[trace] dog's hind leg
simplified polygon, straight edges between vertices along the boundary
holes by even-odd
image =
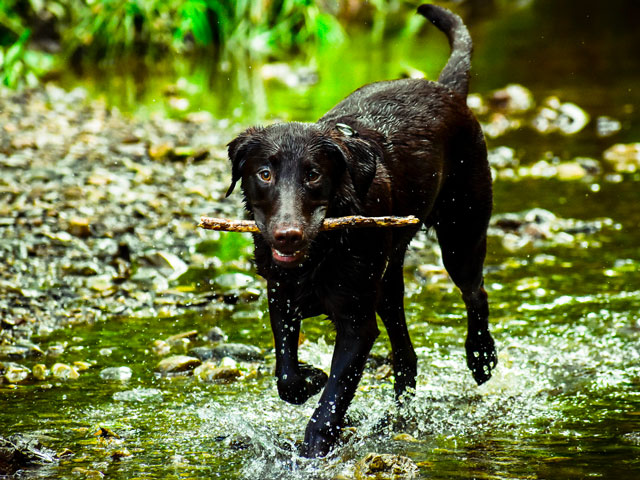
[[[417,358],[407,328],[403,303],[404,299],[403,261],[394,259],[402,259],[404,255],[404,248],[400,255],[395,255],[388,266],[383,279],[379,299],[377,305],[377,311],[389,335],[392,351],[394,378],[394,385],[396,400],[400,400],[401,396],[405,394],[411,394],[416,385],[417,365]]]
[[[465,345],[468,366],[475,380],[479,385],[489,380],[497,362],[494,341],[489,331],[489,309],[487,295],[483,287],[483,267],[486,251],[486,232],[491,212],[491,181],[483,148],[478,148],[475,152],[465,157],[464,164],[466,168],[458,178],[454,177],[443,193],[434,225],[441,249],[444,265],[456,286],[460,289],[466,306],[468,322],[468,330]]]

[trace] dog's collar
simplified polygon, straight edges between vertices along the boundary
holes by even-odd
[[[344,135],[350,137],[354,137],[358,135],[356,131],[350,126],[344,123],[336,123],[334,127]]]

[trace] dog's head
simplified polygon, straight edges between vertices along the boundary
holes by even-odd
[[[320,230],[328,211],[335,210],[342,204],[356,210],[347,212],[355,214],[364,199],[375,174],[376,157],[362,140],[355,138],[354,131],[334,128],[327,131],[315,124],[288,123],[274,125],[264,128],[251,128],[242,133],[229,144],[229,156],[232,166],[232,182],[227,192],[227,196],[232,192],[237,182],[241,182],[247,208],[253,215],[261,234],[272,250],[272,257],[279,266],[290,267],[302,264],[307,255],[310,246]]]

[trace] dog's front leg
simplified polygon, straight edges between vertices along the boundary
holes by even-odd
[[[276,358],[276,372],[278,393],[283,400],[293,404],[302,404],[310,397],[319,392],[326,383],[328,377],[321,369],[298,363],[298,346],[301,317],[299,312],[292,311],[291,301],[281,301],[284,297],[283,292],[273,285],[269,285],[269,306],[270,318],[274,339]]]
[[[368,315],[364,324],[351,321],[347,322],[336,321],[336,342],[332,360],[330,376],[317,408],[307,426],[301,454],[307,457],[316,457],[325,456],[338,439],[346,412],[352,400],[359,382],[371,348],[379,332],[375,318],[375,314],[372,310]]]

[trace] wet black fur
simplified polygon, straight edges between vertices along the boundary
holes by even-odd
[[[350,215],[414,215],[437,233],[446,269],[462,294],[468,313],[467,363],[478,385],[488,380],[497,360],[488,325],[489,313],[482,272],[486,246],[486,231],[492,207],[491,181],[482,131],[466,104],[472,42],[461,19],[447,10],[431,5],[422,5],[418,11],[446,33],[452,47],[451,56],[437,83],[417,78],[367,84],[349,96],[314,124],[290,123],[248,129],[228,145],[232,166],[232,182],[228,194],[240,180],[249,215],[258,223],[261,233],[254,236],[257,271],[267,280],[270,316],[275,342],[277,387],[282,400],[299,405],[325,387],[305,434],[302,455],[325,456],[338,439],[344,416],[354,395],[371,347],[378,334],[376,312],[381,318],[391,340],[396,396],[412,393],[418,365],[405,322],[403,303],[404,288],[402,270],[406,248],[420,226],[396,229],[372,228],[319,232],[323,218]],[[336,341],[330,375],[298,361],[297,351],[301,319],[326,313],[336,326]]]

